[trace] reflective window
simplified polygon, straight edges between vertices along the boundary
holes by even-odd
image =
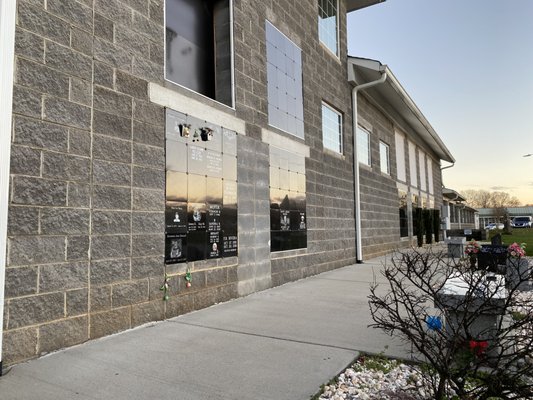
[[[266,20],[267,64],[268,118],[269,125],[290,133],[300,138],[304,138],[302,84],[302,73],[301,50],[290,40]]]
[[[371,165],[370,146],[370,133],[366,130],[359,126],[357,129],[357,150],[358,162],[369,166]]]
[[[339,153],[342,153],[343,149],[342,134],[342,115],[338,112],[329,106],[323,103],[322,106],[322,127],[323,143],[324,147]]]
[[[336,55],[338,55],[338,5],[337,0],[319,0],[318,5],[318,21],[319,39],[330,51]]]
[[[232,79],[231,10],[230,0],[165,0],[166,27],[165,36],[165,75],[166,79],[195,91],[229,106],[233,105]]]
[[[395,135],[396,160],[397,170],[397,178],[399,181],[406,182],[406,175],[405,152],[405,141],[404,136],[396,132]]]
[[[389,146],[383,142],[380,141],[379,149],[380,151],[380,168],[381,172],[390,175],[390,167],[389,150]]]

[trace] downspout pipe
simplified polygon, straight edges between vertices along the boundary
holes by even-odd
[[[14,63],[15,20],[16,0],[0,0],[0,53],[2,56],[2,62],[0,65],[0,117],[0,377],[2,374],[2,350],[4,307],[4,292],[6,268],[7,230],[9,191],[10,158],[11,146],[12,112],[12,103]]]
[[[357,131],[358,123],[357,100],[358,92],[383,83],[386,81],[387,77],[386,66],[382,66],[381,71],[381,77],[377,80],[352,87],[352,121],[353,143],[353,157],[354,179],[354,212],[356,236],[356,263],[360,264],[363,263],[361,228],[360,185],[360,172],[357,151]]]

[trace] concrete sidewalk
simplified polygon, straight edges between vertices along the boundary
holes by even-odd
[[[116,399],[147,399],[154,398],[194,400],[221,399],[288,399],[292,400],[307,399],[318,391],[320,385],[328,381],[350,363],[360,351],[380,353],[388,346],[386,354],[406,357],[408,348],[392,344],[390,336],[366,327],[371,321],[367,299],[370,281],[383,279],[379,273],[384,258],[379,258],[288,284],[162,322],[152,324],[119,334],[90,342],[15,366],[0,379],[0,399]]]

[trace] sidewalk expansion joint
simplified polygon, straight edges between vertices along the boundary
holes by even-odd
[[[346,347],[313,342],[286,338],[274,336],[255,333],[239,331],[238,330],[226,329],[215,327],[199,324],[177,321],[169,321],[167,322],[178,324],[212,330],[240,335],[250,336],[269,339],[274,340],[297,343],[302,344],[333,349],[346,350],[348,351],[359,352],[360,350],[353,348]]]

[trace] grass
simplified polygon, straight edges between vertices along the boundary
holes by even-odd
[[[490,231],[489,240],[498,233],[501,233],[502,237],[503,244],[509,245],[515,242],[520,244],[522,243],[526,243],[526,256],[533,256],[533,229],[521,228],[514,228],[511,235],[507,234],[500,230],[496,230]]]

